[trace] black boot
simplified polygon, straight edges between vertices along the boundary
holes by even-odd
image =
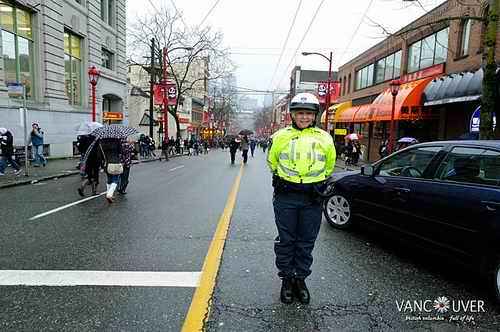
[[[91,186],[92,186],[92,195],[97,195],[97,183],[93,182]]]
[[[310,294],[307,287],[304,279],[296,279],[294,285],[294,292],[296,296],[302,304],[309,304],[310,302]]]
[[[286,304],[291,304],[293,301],[293,279],[289,278],[283,278],[282,281],[282,285],[281,289],[280,298],[281,302],[285,303]]]
[[[83,180],[81,183],[80,187],[77,190],[79,195],[83,197],[84,197],[84,189],[87,184],[88,184],[88,180]]]

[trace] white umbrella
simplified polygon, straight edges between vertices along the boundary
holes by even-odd
[[[355,133],[352,133],[347,135],[346,134],[345,138],[351,140],[359,140],[359,135]]]
[[[104,126],[100,123],[96,122],[85,122],[76,126],[75,129],[77,133],[77,135],[87,135],[89,134],[96,129],[101,127]]]

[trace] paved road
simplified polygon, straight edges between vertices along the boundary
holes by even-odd
[[[280,283],[274,267],[273,241],[275,236],[271,200],[270,176],[265,167],[264,155],[259,151],[245,168],[214,294],[212,312],[207,324],[208,331],[251,331],[422,330],[452,330],[470,328],[498,330],[500,310],[489,300],[473,274],[465,274],[459,269],[448,266],[416,251],[409,253],[401,247],[365,229],[342,233],[324,224],[317,242],[312,276],[308,279],[313,298],[310,306],[282,305],[279,301]],[[152,162],[133,167],[129,194],[110,205],[100,197],[32,221],[31,217],[81,199],[76,193],[77,176],[30,185],[0,190],[1,213],[0,226],[0,270],[62,270],[199,272],[229,192],[240,166],[228,166],[228,153],[215,151],[207,156],[177,158],[167,163]],[[0,286],[0,331],[62,330],[75,331],[177,331],[181,328],[194,292],[194,287],[83,286],[63,287],[30,286]],[[434,299],[443,295],[453,299],[484,300],[486,312],[472,315],[475,323],[405,321],[407,315],[398,311],[396,301]]]

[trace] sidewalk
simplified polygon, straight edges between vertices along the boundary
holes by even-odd
[[[14,169],[10,167],[6,168],[5,176],[0,176],[0,189],[10,187],[34,183],[44,180],[59,178],[79,174],[79,171],[76,167],[79,161],[79,157],[74,157],[76,158],[49,159],[46,167],[30,167],[30,176],[24,176],[24,164],[22,168],[23,171],[18,175],[13,174]],[[153,157],[154,158],[139,160],[133,160],[134,164],[145,162],[150,162],[158,160],[158,157]],[[160,156],[160,150],[155,151],[157,156]],[[174,155],[172,157],[176,157],[179,155]]]

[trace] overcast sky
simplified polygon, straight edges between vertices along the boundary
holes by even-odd
[[[238,67],[236,73],[238,86],[260,90],[275,89],[286,90],[291,69],[296,65],[300,65],[303,69],[328,70],[328,62],[317,56],[301,56],[302,51],[320,52],[327,55],[329,51],[333,52],[333,66],[334,70],[358,54],[384,39],[381,29],[373,26],[371,21],[381,24],[390,31],[394,32],[422,15],[427,11],[444,2],[444,0],[420,0],[420,5],[416,2],[406,2],[402,0],[254,0],[151,0],[137,1],[128,1],[128,23],[132,23],[138,14],[155,12],[153,5],[158,8],[165,5],[173,10],[174,6],[182,13],[184,21],[189,25],[198,25],[216,3],[216,5],[203,23],[223,32],[225,44],[231,49],[231,57]],[[279,66],[277,66],[281,51],[300,1],[301,5]],[[312,20],[312,24],[301,46],[299,44]],[[319,6],[319,10],[313,21],[314,15]]]

